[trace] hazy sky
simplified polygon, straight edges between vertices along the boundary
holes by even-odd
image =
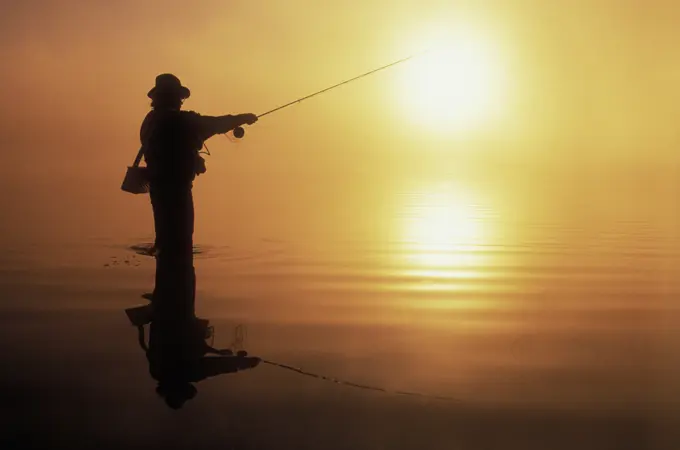
[[[176,1],[2,1],[0,54],[5,62],[2,73],[2,142],[13,144],[104,139],[122,145],[135,145],[135,130],[148,105],[145,94],[157,72],[174,71],[194,92],[186,107],[208,113],[262,111],[410,53],[430,27],[472,27],[496,43],[512,96],[504,137],[529,139],[541,135],[549,141],[596,139],[623,144],[638,136],[668,142],[675,136],[674,120],[678,102],[680,63],[676,50],[680,9],[676,2],[612,0],[541,2],[373,1],[325,3],[308,0],[239,2],[215,1],[180,2]],[[318,136],[340,134],[358,126],[377,141],[389,142],[391,129],[409,127],[405,115],[395,110],[400,93],[390,89],[401,69],[394,69],[289,110],[261,124],[260,138],[265,145],[282,145],[318,131]]]
[[[433,133],[405,105],[404,66],[380,73],[260,120],[238,147],[219,136],[207,143],[215,155],[209,161],[212,186],[219,186],[218,176],[242,177],[251,189],[262,174],[312,173],[340,184],[349,171],[379,175],[427,163],[437,167],[463,159],[578,162],[583,157],[614,166],[622,162],[668,163],[677,161],[680,65],[676,48],[679,36],[680,6],[672,1],[591,0],[561,1],[405,1],[368,0],[332,3],[307,0],[233,2],[227,1],[4,1],[0,5],[0,55],[4,62],[0,77],[0,141],[3,153],[3,208],[16,207],[16,194],[37,198],[57,185],[69,185],[74,192],[85,184],[92,196],[116,193],[123,173],[138,149],[138,127],[149,106],[146,94],[158,73],[174,72],[193,92],[185,107],[207,114],[260,112],[403,57],[422,47],[431,28],[468,28],[493,45],[496,71],[502,72],[502,116],[471,134],[458,134],[443,127]]]

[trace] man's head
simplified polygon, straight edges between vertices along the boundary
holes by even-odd
[[[166,73],[156,76],[155,85],[148,93],[148,97],[152,99],[152,106],[155,108],[162,108],[179,109],[183,101],[190,96],[190,90],[181,84],[180,80],[173,74]]]
[[[197,394],[197,390],[195,386],[188,381],[174,380],[159,382],[156,391],[159,396],[163,398],[168,407],[176,410],[182,408],[186,402],[194,398]]]

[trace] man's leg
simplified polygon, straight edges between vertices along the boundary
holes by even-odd
[[[178,209],[176,243],[178,273],[178,277],[181,281],[181,288],[183,308],[187,315],[194,317],[195,277],[193,262],[193,228],[194,216],[192,192],[190,187],[181,192],[178,196]]]
[[[183,334],[180,330],[186,327],[189,333],[197,332],[202,335],[207,335],[207,321],[196,321],[195,312],[196,278],[193,262],[193,245],[194,215],[192,191],[188,188],[179,190],[157,192],[153,197],[154,213],[158,246],[156,278],[156,287],[154,291],[154,310],[167,321],[176,323],[170,327]],[[198,325],[198,329],[193,325]]]
[[[187,235],[189,243],[187,247],[189,262],[190,260],[190,274],[191,296],[190,294],[191,310],[195,316],[195,308],[196,286],[196,278],[195,269],[193,261],[193,239],[195,219],[195,213],[192,189],[190,188],[188,192],[187,211]]]
[[[196,305],[196,281],[197,279],[193,262],[193,237],[195,221],[195,212],[192,191],[189,189],[186,196],[185,211],[185,227],[184,231],[185,245],[184,247],[187,264],[187,278],[188,282],[187,291],[187,301],[190,303],[186,306],[196,323],[197,333],[204,338],[209,338],[209,331],[208,329],[209,321],[205,319],[200,319],[196,317],[195,309]]]
[[[184,320],[190,311],[186,311],[187,301],[187,274],[185,250],[184,226],[187,197],[183,191],[175,188],[164,187],[160,189],[153,189],[151,193],[157,244],[155,287],[153,297],[154,310],[160,315],[166,316],[167,320],[178,321]]]
[[[170,222],[172,221],[171,206],[167,198],[168,194],[154,187],[150,188],[150,196],[153,213],[155,234],[154,247],[155,250],[154,255],[156,266],[152,304],[157,304],[162,296],[163,286],[163,281],[168,280],[169,276],[168,272],[169,266],[166,262],[164,256],[161,260],[161,249],[167,247],[170,236]]]

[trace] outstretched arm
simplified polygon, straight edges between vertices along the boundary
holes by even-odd
[[[201,131],[202,139],[205,140],[217,134],[226,133],[244,124],[253,125],[257,120],[257,116],[254,114],[247,113],[249,114],[228,115],[220,116],[198,116],[197,118],[199,127]]]

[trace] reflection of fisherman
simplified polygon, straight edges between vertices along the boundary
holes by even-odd
[[[190,96],[190,90],[183,86],[178,78],[171,74],[163,74],[156,77],[156,85],[148,92],[153,110],[147,114],[141,127],[140,137],[145,148],[144,154],[149,176],[150,195],[153,211],[156,236],[156,274],[154,296],[154,311],[160,314],[168,313],[172,317],[194,318],[195,274],[193,264],[193,241],[194,215],[192,185],[195,176],[205,172],[204,162],[199,153],[205,140],[219,133],[226,133],[241,125],[256,123],[257,117],[253,114],[214,116],[203,116],[194,112],[180,110],[184,99]]]
[[[246,352],[239,352],[236,357],[231,350],[218,350],[208,345],[205,341],[205,336],[202,331],[193,327],[189,327],[183,332],[179,332],[171,323],[166,325],[163,321],[153,321],[150,326],[149,346],[145,348],[151,376],[158,382],[156,391],[165,401],[168,406],[174,409],[180,409],[185,402],[195,397],[197,390],[193,384],[201,381],[207,378],[254,368],[261,362],[260,358],[248,356]],[[206,356],[209,352],[221,356]]]

